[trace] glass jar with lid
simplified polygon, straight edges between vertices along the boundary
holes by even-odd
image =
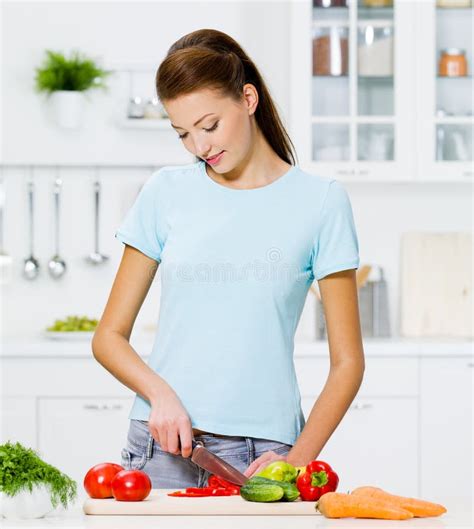
[[[441,51],[439,63],[439,76],[446,77],[459,77],[467,75],[467,61],[465,55],[465,50],[458,48],[446,48]]]
[[[365,7],[372,7],[376,8],[385,7],[393,7],[393,0],[363,0],[361,4]]]
[[[313,76],[343,76],[348,74],[348,55],[349,51],[348,44],[348,28],[334,25],[327,27],[321,27],[315,28],[313,35]]]
[[[369,24],[363,27],[359,28],[358,39],[358,72],[360,76],[373,77],[386,77],[393,76],[393,28],[389,26],[385,27],[375,27]]]

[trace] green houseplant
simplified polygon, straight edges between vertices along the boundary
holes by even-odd
[[[40,93],[44,93],[51,99],[56,120],[60,126],[67,128],[77,128],[83,113],[83,94],[90,90],[99,88],[106,89],[106,80],[113,72],[102,69],[94,61],[77,50],[73,50],[68,58],[60,51],[46,50],[42,65],[35,69],[35,88]]]
[[[33,449],[24,447],[18,442],[14,444],[8,442],[0,446],[0,497],[1,513],[4,517],[21,519],[42,517],[61,504],[65,508],[77,495],[77,486],[76,482],[51,465],[43,461]]]

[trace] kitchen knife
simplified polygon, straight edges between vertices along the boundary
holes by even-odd
[[[231,465],[208,450],[201,444],[193,440],[192,442],[193,450],[191,460],[200,467],[215,475],[239,486],[243,485],[250,479]]]

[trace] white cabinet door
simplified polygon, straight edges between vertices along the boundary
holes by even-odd
[[[121,450],[125,445],[129,422],[128,417],[133,398],[77,398],[39,398],[39,449],[42,457],[78,482],[78,492],[83,492],[82,485],[83,479],[88,469],[94,465],[103,462],[115,462],[120,464]]]
[[[421,493],[424,498],[442,503],[449,496],[465,496],[472,499],[473,489],[473,399],[474,360],[467,357],[459,358],[423,358],[421,362]]]
[[[33,397],[2,397],[1,402],[1,420],[0,424],[1,434],[1,444],[5,443],[10,440],[12,443],[19,442],[29,448],[36,449],[36,399]]]
[[[368,485],[380,487],[390,492],[407,496],[417,496],[419,492],[417,441],[418,412],[416,398],[357,398],[354,402],[320,454],[317,458],[329,463],[339,475],[340,480],[338,492],[346,492],[360,486]],[[303,412],[307,418],[317,398],[304,397],[302,401]]]

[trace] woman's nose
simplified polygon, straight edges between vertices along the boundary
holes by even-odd
[[[208,141],[208,140],[203,139],[201,140],[199,139],[195,141],[196,154],[202,158],[204,158],[207,156],[211,153],[211,147]]]

